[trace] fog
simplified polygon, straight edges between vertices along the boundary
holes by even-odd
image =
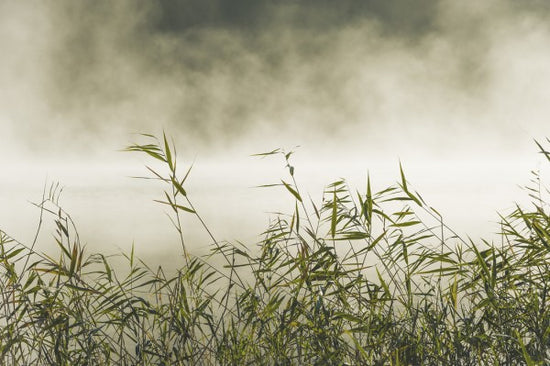
[[[151,201],[163,194],[158,185],[128,177],[145,173],[146,158],[119,151],[140,138],[136,133],[168,133],[176,142],[182,165],[195,163],[188,190],[219,238],[255,243],[271,212],[293,203],[282,191],[249,188],[274,181],[285,173],[282,161],[251,159],[253,153],[299,145],[296,156],[297,177],[314,199],[319,199],[323,186],[340,177],[348,178],[353,187],[363,189],[367,171],[378,189],[398,179],[398,163],[401,159],[412,185],[461,233],[489,237],[496,229],[497,211],[506,211],[527,195],[517,187],[528,183],[530,170],[546,167],[532,140],[548,137],[550,85],[550,8],[545,1],[355,1],[267,1],[184,0],[180,1],[0,2],[0,167],[0,227],[23,241],[31,240],[38,213],[28,201],[38,201],[45,185],[58,181],[65,187],[61,202],[77,222],[83,241],[95,250],[126,250],[134,243],[139,253],[159,261],[169,258],[176,242],[164,209]],[[195,251],[200,252],[209,240],[195,232],[196,221],[187,222]]]

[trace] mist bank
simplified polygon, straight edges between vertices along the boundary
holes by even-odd
[[[245,231],[252,242],[267,220],[263,213],[274,209],[269,204],[285,201],[272,191],[258,191],[247,187],[276,181],[284,172],[278,164],[260,165],[248,155],[281,147],[290,149],[299,144],[296,167],[302,182],[314,196],[333,179],[347,178],[357,187],[363,187],[367,172],[379,183],[396,180],[399,159],[420,192],[464,232],[490,233],[496,210],[505,209],[524,194],[515,186],[529,182],[529,171],[540,165],[533,139],[548,136],[550,65],[548,5],[541,1],[469,1],[458,3],[449,0],[413,2],[329,1],[217,1],[131,1],[80,3],[69,1],[0,4],[0,46],[4,53],[0,63],[0,162],[4,174],[0,188],[3,225],[29,238],[28,219],[34,214],[28,202],[40,199],[45,182],[58,181],[65,186],[64,201],[77,217],[88,240],[104,248],[126,247],[134,241],[147,251],[157,232],[169,232],[170,225],[152,199],[158,198],[154,185],[150,189],[126,176],[137,175],[145,161],[118,152],[142,133],[166,133],[173,136],[184,164],[196,163],[192,176],[198,200],[223,238],[239,238]],[[231,208],[249,205],[250,217],[237,222]]]
[[[367,152],[413,140],[415,150],[444,151],[449,137],[465,146],[495,145],[497,149],[520,149],[530,144],[530,139],[545,132],[549,78],[547,67],[550,53],[545,46],[549,41],[548,6],[529,0],[522,7],[511,1],[466,2],[458,5],[450,1],[425,2],[414,5],[391,1],[381,5],[371,2],[345,1],[339,4],[300,2],[242,1],[227,3],[221,1],[99,2],[89,3],[60,2],[2,3],[1,47],[5,50],[1,65],[0,81],[2,85],[0,121],[13,136],[1,149],[24,149],[31,154],[89,154],[126,140],[129,133],[167,130],[185,143],[218,153],[259,138],[259,145],[279,145],[286,137],[317,148],[328,140],[361,143]]]

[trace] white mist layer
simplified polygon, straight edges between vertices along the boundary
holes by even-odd
[[[154,26],[160,10],[150,4],[130,1],[98,2],[94,6],[63,1],[54,3],[1,3],[0,8],[0,86],[0,163],[3,175],[0,181],[0,227],[25,241],[31,240],[38,212],[26,200],[39,201],[45,181],[59,181],[66,187],[61,202],[74,217],[89,248],[101,250],[127,250],[133,242],[146,256],[177,250],[177,240],[163,209],[151,201],[163,195],[157,185],[126,178],[146,171],[141,167],[146,161],[116,151],[139,138],[132,133],[160,133],[163,129],[174,136],[184,164],[197,160],[188,189],[219,239],[255,241],[269,218],[264,212],[293,207],[283,191],[250,189],[255,185],[274,182],[285,173],[281,162],[252,160],[248,155],[281,147],[302,146],[295,155],[298,178],[317,201],[324,185],[341,177],[349,179],[352,187],[363,190],[367,170],[378,189],[397,180],[399,158],[413,186],[461,233],[488,237],[498,229],[496,210],[508,210],[527,195],[516,186],[528,184],[530,170],[545,167],[532,140],[549,136],[550,99],[550,29],[547,8],[526,11],[510,1],[465,2],[439,1],[433,16],[434,30],[417,36],[387,35],[379,20],[361,19],[322,31],[300,24],[304,16],[324,16],[295,5],[273,6],[270,22],[252,33],[225,26],[202,26],[175,33],[161,32]],[[209,241],[191,219],[188,240],[200,252]]]

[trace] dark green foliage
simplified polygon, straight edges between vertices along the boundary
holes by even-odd
[[[166,165],[166,174],[147,168],[167,188],[160,203],[170,206],[174,227],[180,237],[184,260],[179,272],[167,276],[162,269],[152,270],[132,253],[125,257],[129,267],[113,269],[112,259],[101,254],[88,254],[82,245],[69,215],[58,205],[59,189],[55,186],[37,207],[54,219],[57,229],[53,238],[60,250],[55,257],[35,252],[34,243],[28,247],[0,231],[0,364],[5,365],[445,365],[541,365],[550,363],[550,218],[543,188],[535,174],[534,187],[527,187],[533,206],[517,209],[501,219],[501,243],[465,241],[444,224],[442,217],[411,189],[400,166],[400,183],[374,193],[369,178],[365,192],[352,192],[342,179],[327,186],[322,203],[308,202],[297,184],[294,167],[290,163],[291,154],[278,149],[260,156],[281,155],[290,175],[273,186],[282,187],[294,203],[293,213],[275,216],[255,248],[218,241],[197,212],[184,188],[190,167],[183,177],[178,176],[175,150],[164,135],[162,141],[148,135],[151,144],[129,146],[127,150],[145,153]],[[182,222],[183,215],[196,215],[212,240],[212,256],[223,259],[224,268],[212,267],[211,258],[196,258],[187,253]]]

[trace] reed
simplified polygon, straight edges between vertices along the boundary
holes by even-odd
[[[166,186],[159,203],[168,207],[175,231],[179,235],[183,257],[181,268],[172,274],[152,269],[132,252],[123,255],[126,268],[114,267],[112,257],[86,251],[69,214],[59,206],[59,188],[54,185],[37,205],[43,218],[55,222],[54,241],[59,250],[45,255],[35,250],[36,242],[25,244],[0,231],[0,365],[444,365],[540,365],[550,363],[550,223],[547,194],[537,175],[527,191],[533,202],[501,217],[499,243],[461,238],[446,225],[441,215],[412,190],[400,165],[398,182],[380,191],[373,191],[368,178],[364,192],[351,189],[343,179],[327,185],[321,202],[313,202],[300,190],[290,152],[279,150],[257,155],[281,158],[289,174],[276,184],[265,185],[285,190],[295,206],[291,212],[273,217],[258,243],[250,247],[218,240],[196,209],[185,188],[190,166],[180,175],[174,145],[165,137],[144,136],[148,143],[131,145],[125,150],[146,154],[164,166],[160,171],[148,167],[149,177],[161,181]],[[187,251],[182,222],[190,215],[195,215],[211,239],[212,253],[209,257],[195,257]],[[224,261],[223,269],[212,265],[212,255]],[[541,152],[550,160],[550,153],[537,142]]]

